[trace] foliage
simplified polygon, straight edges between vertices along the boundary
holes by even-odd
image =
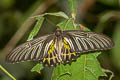
[[[100,76],[106,76],[107,75],[103,72],[105,71],[109,75],[111,75],[110,71],[106,71],[102,69],[101,70],[100,64],[105,68],[112,70],[115,74],[114,78],[111,80],[120,80],[120,74],[119,76],[120,70],[120,66],[119,59],[120,55],[119,52],[120,52],[119,48],[120,38],[119,36],[120,28],[119,29],[120,24],[119,20],[120,20],[119,4],[118,0],[93,0],[96,1],[92,6],[93,7],[88,7],[88,11],[87,9],[87,5],[91,4],[86,2],[90,0],[68,0],[69,8],[71,13],[74,13],[74,15],[69,17],[63,12],[61,13],[62,12],[59,13],[60,10],[65,11],[66,7],[65,0],[61,0],[62,3],[63,1],[63,5],[61,7],[61,4],[56,2],[53,6],[49,7],[42,16],[38,15],[31,16],[28,20],[35,19],[37,19],[37,24],[35,24],[35,26],[32,31],[29,30],[24,36],[18,44],[22,43],[24,40],[24,43],[27,36],[28,38],[28,34],[30,31],[30,34],[28,40],[34,39],[32,38],[37,35],[39,31],[43,30],[46,16],[49,18],[48,16],[52,16],[51,18],[52,18],[54,22],[59,20],[60,22],[59,17],[65,18],[61,20],[63,21],[56,24],[63,30],[79,29],[79,27],[74,28],[75,24],[72,18],[74,16],[76,17],[76,14],[79,14],[76,9],[78,8],[76,4],[80,3],[81,9],[86,12],[82,18],[84,20],[80,20],[83,24],[87,25],[84,30],[92,29],[90,30],[97,32],[101,32],[108,35],[108,36],[112,37],[116,45],[115,46],[112,50],[104,52],[105,53],[98,52],[81,55],[77,60],[78,61],[74,62],[70,65],[62,65],[62,64],[58,66],[52,70],[54,74],[52,78],[53,80],[57,78],[57,79],[62,80],[66,79],[69,80],[74,79],[79,80],[80,77],[82,79],[80,80],[85,80],[89,78],[91,80],[95,80]],[[32,0],[28,0],[24,1],[20,0],[0,0],[0,46],[0,51],[1,51],[18,29],[19,31],[20,25],[24,22],[27,17],[33,13],[34,13],[35,9],[43,4],[47,0],[38,0],[40,1]],[[52,72],[47,68],[43,68],[41,64],[37,64],[34,68],[32,68],[34,63],[32,63],[26,64],[28,63],[20,64],[5,64],[4,59],[5,53],[0,52],[0,63],[2,65],[14,76],[17,78],[15,79],[24,80],[35,80],[39,79],[41,80],[43,76],[39,75],[34,72],[35,71],[39,72],[42,69],[41,73],[43,74],[48,77]],[[0,71],[0,80],[7,80],[10,78]],[[47,32],[47,30],[51,31],[56,29],[53,26],[52,29],[45,29]],[[34,73],[28,72],[31,68]],[[45,5],[47,6],[43,6],[43,10],[45,8],[50,5]],[[107,79],[103,78],[102,80],[108,80],[108,77]],[[59,18],[53,17],[53,16],[57,16]],[[97,58],[99,58],[99,63],[97,59]],[[84,66],[85,64],[85,60],[86,62],[86,66]],[[44,74],[43,71],[44,73],[46,69],[46,73]],[[86,3],[84,6],[84,2]],[[60,8],[64,7],[64,9]],[[51,25],[46,25],[49,26]],[[93,64],[90,63],[92,62]],[[49,79],[51,78],[50,76]]]

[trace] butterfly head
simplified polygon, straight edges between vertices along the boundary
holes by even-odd
[[[55,34],[58,38],[62,33],[63,33],[61,29],[58,27],[57,28]]]

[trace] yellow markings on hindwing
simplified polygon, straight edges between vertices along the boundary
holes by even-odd
[[[49,55],[53,52],[55,44],[54,41],[53,41],[50,46],[50,48],[48,52],[48,56]],[[54,57],[51,58],[49,57],[45,58],[43,60],[44,63],[47,59],[47,61],[51,61],[49,60],[56,58]]]
[[[67,42],[64,38],[64,43],[67,44]]]
[[[48,57],[43,59],[43,62],[47,61],[45,60],[50,61],[51,59],[55,59],[57,57],[53,56],[52,58]]]
[[[54,40],[50,46],[50,50],[48,51],[48,55],[53,52],[55,44],[54,42]]]
[[[55,41],[53,41],[50,46],[51,49],[55,44],[54,43],[54,42]]]
[[[76,53],[74,51],[73,53],[63,54],[64,55],[72,55],[76,56]]]
[[[64,47],[69,50],[70,50],[70,48],[67,41],[64,39]]]
[[[76,53],[74,51],[73,53],[69,53],[70,55],[74,54],[72,55],[76,56]]]
[[[64,47],[69,50],[70,50],[70,48],[67,41],[64,39]],[[73,53],[63,54],[64,55],[74,55],[75,57],[76,53],[74,51]]]
[[[44,58],[43,61],[44,63],[47,59],[48,61],[52,58]]]

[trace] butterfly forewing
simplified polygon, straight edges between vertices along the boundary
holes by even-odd
[[[24,61],[39,61],[43,59],[43,58],[47,55],[43,53],[45,53],[45,49],[46,51],[50,45],[46,45],[54,38],[51,37],[55,37],[51,34],[50,35],[46,35],[39,38],[34,39],[23,44],[19,46],[9,53],[6,57],[6,61],[10,63],[14,63]]]
[[[67,37],[66,39],[71,47],[74,51],[75,52],[79,54],[81,53],[85,53],[90,51],[105,50],[110,49],[114,46],[114,42],[108,37],[103,34],[93,32],[85,31],[81,31],[75,30],[77,31],[64,31],[64,34],[66,34],[70,37]]]

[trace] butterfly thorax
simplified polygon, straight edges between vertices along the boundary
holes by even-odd
[[[64,32],[59,28],[57,28],[55,33],[56,37],[62,36],[60,35]]]

